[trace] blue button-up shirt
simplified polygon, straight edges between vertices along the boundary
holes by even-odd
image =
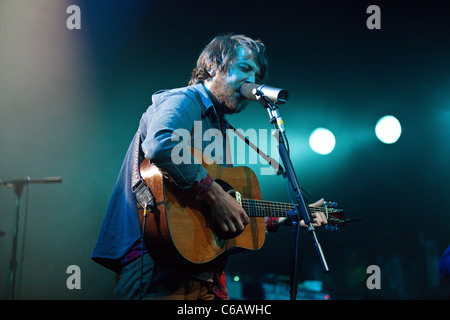
[[[140,121],[140,156],[149,159],[171,178],[181,189],[190,189],[207,176],[207,171],[201,164],[188,161],[178,161],[187,159],[179,153],[181,141],[180,136],[186,137],[186,132],[193,135],[191,146],[204,150],[214,138],[210,139],[204,137],[211,137],[211,132],[216,133],[219,129],[223,134],[228,124],[224,118],[218,116],[206,88],[202,84],[176,89],[159,91],[152,96],[152,104],[143,115]],[[92,255],[93,260],[115,271],[119,269],[118,261],[124,257],[141,237],[135,194],[131,191],[132,183],[132,171],[134,152],[135,136],[126,154]],[[214,142],[222,141],[223,152],[214,152],[216,162],[224,164],[226,151],[225,135],[219,138],[216,134]]]

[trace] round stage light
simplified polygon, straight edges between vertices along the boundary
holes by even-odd
[[[313,151],[319,154],[324,155],[328,154],[332,152],[335,146],[336,141],[334,135],[330,130],[323,128],[317,128],[312,132],[310,136],[309,141],[310,146]]]
[[[396,117],[388,115],[379,119],[375,127],[375,132],[378,139],[382,142],[386,144],[392,144],[396,142],[400,137],[402,130],[400,123]]]

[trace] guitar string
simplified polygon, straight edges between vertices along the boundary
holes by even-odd
[[[249,209],[250,215],[263,216],[269,215],[270,216],[278,215],[283,216],[288,216],[283,212],[278,211],[283,211],[292,210],[293,207],[288,204],[272,202],[266,202],[262,200],[247,199],[243,199],[243,206]],[[272,211],[277,211],[280,212],[276,214]]]
[[[252,199],[242,199],[242,204],[244,209],[248,209],[250,216],[287,216],[287,213],[278,211],[288,211],[293,209],[293,205],[286,203],[269,201]],[[339,210],[333,208],[325,207],[309,207],[312,212],[324,212],[328,215],[329,211],[339,212]],[[276,210],[278,212],[272,212]]]
[[[293,206],[293,205],[286,203],[280,203],[268,201],[251,199],[243,199],[243,204],[248,206],[249,207],[254,207],[260,209],[264,209],[268,207],[271,209],[273,208],[287,210],[292,210]],[[332,210],[333,210],[333,208],[323,207],[309,207],[311,210],[315,211],[319,211],[323,212],[327,210],[327,209]],[[340,211],[335,209],[334,209],[336,211]]]
[[[248,202],[246,204],[255,206],[259,207],[263,207],[266,206],[279,208],[288,209],[292,209],[293,207],[294,206],[288,203],[280,203],[262,200],[248,199],[243,199],[244,202]],[[338,211],[340,210],[328,207],[309,207],[310,209],[318,211],[323,211],[327,209]]]

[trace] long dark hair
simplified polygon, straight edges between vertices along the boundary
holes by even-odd
[[[258,83],[266,79],[268,71],[268,60],[266,54],[265,45],[259,40],[254,40],[244,35],[228,34],[215,37],[204,49],[197,60],[197,64],[192,73],[189,85],[200,83],[202,83],[209,78],[212,77],[211,70],[218,70],[224,72],[228,72],[230,67],[234,61],[238,54],[239,48],[242,47],[249,49],[256,59],[255,60],[259,67],[259,77],[255,80]]]

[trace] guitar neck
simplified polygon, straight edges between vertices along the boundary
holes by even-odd
[[[288,212],[294,210],[293,204],[289,203],[275,202],[271,201],[248,199],[242,199],[242,206],[246,212],[249,217],[288,217]],[[325,207],[309,207],[312,212],[326,212],[327,208]]]

